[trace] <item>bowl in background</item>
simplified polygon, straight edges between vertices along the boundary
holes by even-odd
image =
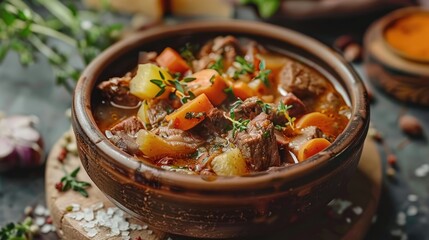
[[[369,78],[374,84],[392,96],[402,101],[417,104],[424,106],[429,106],[429,59],[424,59],[412,56],[390,45],[385,38],[385,31],[397,21],[413,14],[429,14],[429,10],[417,7],[400,9],[388,14],[377,21],[370,26],[365,35],[364,42],[365,47],[364,62],[364,67]]]
[[[367,95],[363,83],[351,67],[334,51],[317,41],[291,30],[263,23],[240,21],[196,22],[179,25],[155,28],[136,34],[110,47],[91,63],[82,74],[75,90],[72,111],[72,122],[78,145],[79,155],[85,169],[98,188],[105,193],[112,202],[135,217],[140,219],[154,228],[171,233],[195,237],[212,238],[236,237],[267,233],[277,229],[283,228],[321,208],[334,198],[341,188],[345,186],[355,171],[361,154],[369,123],[369,108]],[[136,159],[114,146],[97,127],[92,114],[92,105],[97,96],[92,91],[99,82],[115,76],[121,76],[136,66],[139,51],[160,51],[167,46],[176,48],[188,42],[202,41],[216,36],[228,34],[240,37],[249,37],[267,46],[282,50],[286,54],[310,65],[332,80],[338,87],[343,89],[347,98],[351,105],[351,119],[343,133],[325,150],[301,163],[267,172],[262,172],[240,177],[213,177],[186,175],[161,169]]]

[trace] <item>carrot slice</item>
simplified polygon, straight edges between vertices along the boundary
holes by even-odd
[[[297,157],[300,162],[301,162],[310,157],[318,153],[329,146],[331,143],[327,140],[323,138],[315,138],[308,141],[301,146],[298,152],[298,156]]]
[[[322,113],[318,112],[314,112],[303,115],[296,123],[296,127],[300,128],[304,128],[310,126],[316,126],[326,134],[333,136],[337,135],[338,130],[336,127],[337,125],[333,119]]]
[[[206,95],[203,93],[192,100],[186,103],[172,113],[166,116],[167,121],[173,120],[173,127],[184,130],[188,130],[192,128],[205,119],[206,114],[214,107]]]
[[[227,96],[224,90],[227,86],[223,78],[219,75],[217,71],[212,69],[205,69],[200,71],[193,74],[192,77],[197,78],[188,84],[188,89],[194,93],[195,95],[199,95],[204,93],[206,95],[213,105],[217,106],[221,104],[227,97]]]
[[[176,72],[183,73],[190,69],[190,68],[184,59],[173,49],[169,47],[168,47],[163,50],[163,52],[156,58],[156,62],[162,67],[163,67],[167,68],[170,72]]]
[[[232,85],[232,90],[235,96],[241,99],[242,100],[244,100],[253,96],[255,96],[255,91],[251,88],[249,87],[247,83],[240,81],[236,82]]]

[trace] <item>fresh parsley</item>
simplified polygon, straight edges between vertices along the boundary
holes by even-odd
[[[266,87],[270,87],[269,75],[272,71],[270,69],[266,69],[265,59],[264,61],[262,58],[259,67],[259,71],[257,75],[254,79],[258,79],[262,81]]]

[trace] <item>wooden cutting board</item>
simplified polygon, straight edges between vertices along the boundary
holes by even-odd
[[[353,204],[345,210],[344,214],[331,217],[327,217],[327,213],[332,213],[332,208],[328,208],[320,213],[313,216],[304,222],[297,224],[290,230],[283,232],[278,232],[264,238],[273,240],[290,239],[363,239],[370,225],[376,211],[380,195],[382,174],[380,157],[375,143],[367,138],[357,173],[352,179],[347,190],[340,194],[339,198]],[[80,222],[66,216],[66,208],[73,204],[79,204],[82,209],[103,201],[105,209],[114,206],[92,182],[84,170],[77,155],[69,154],[63,165],[57,158],[67,139],[71,137],[71,144],[75,144],[72,132],[67,132],[54,146],[48,158],[46,166],[46,178],[45,183],[47,204],[52,216],[58,234],[61,239],[93,239],[97,240],[108,239],[123,239],[119,237],[109,237],[110,230],[101,228],[96,236],[92,238],[88,237]],[[72,190],[64,193],[56,191],[54,185],[64,176],[63,167],[69,172],[81,165],[81,170],[78,175],[78,179],[92,183],[92,187],[88,188],[89,197],[85,198]],[[130,232],[131,239],[154,240],[162,240],[166,239],[177,240],[190,239],[184,237],[174,236],[152,229],[142,222],[130,217],[128,222],[142,226],[148,229],[134,230]]]

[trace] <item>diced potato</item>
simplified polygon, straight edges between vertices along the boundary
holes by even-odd
[[[185,143],[175,142],[169,142],[162,138],[149,131],[145,130],[140,130],[137,135],[137,139],[136,141],[139,146],[139,148],[145,156],[152,158],[158,158],[168,156],[181,156],[195,152],[195,148],[191,147]]]
[[[138,111],[137,116],[141,122],[142,121],[145,124],[149,124],[150,122],[148,114],[149,107],[147,102],[148,101],[144,100],[141,105]]]
[[[150,81],[153,79],[163,80],[160,74],[160,71],[164,77],[165,81],[173,79],[169,73],[165,70],[153,64],[148,63],[146,64],[139,64],[138,69],[136,74],[133,78],[130,83],[130,93],[138,97],[143,100],[147,100],[155,98],[155,97],[161,89],[155,84]]]
[[[278,70],[284,66],[288,61],[290,61],[289,59],[283,56],[279,55],[265,54],[261,54],[261,58],[264,60],[265,60],[266,65],[266,69],[270,69],[274,71],[277,70]]]
[[[230,150],[217,156],[211,161],[211,165],[213,170],[217,175],[230,176],[238,176],[243,175],[247,172],[247,168],[245,160],[242,155],[239,149],[238,148],[234,148]]]

